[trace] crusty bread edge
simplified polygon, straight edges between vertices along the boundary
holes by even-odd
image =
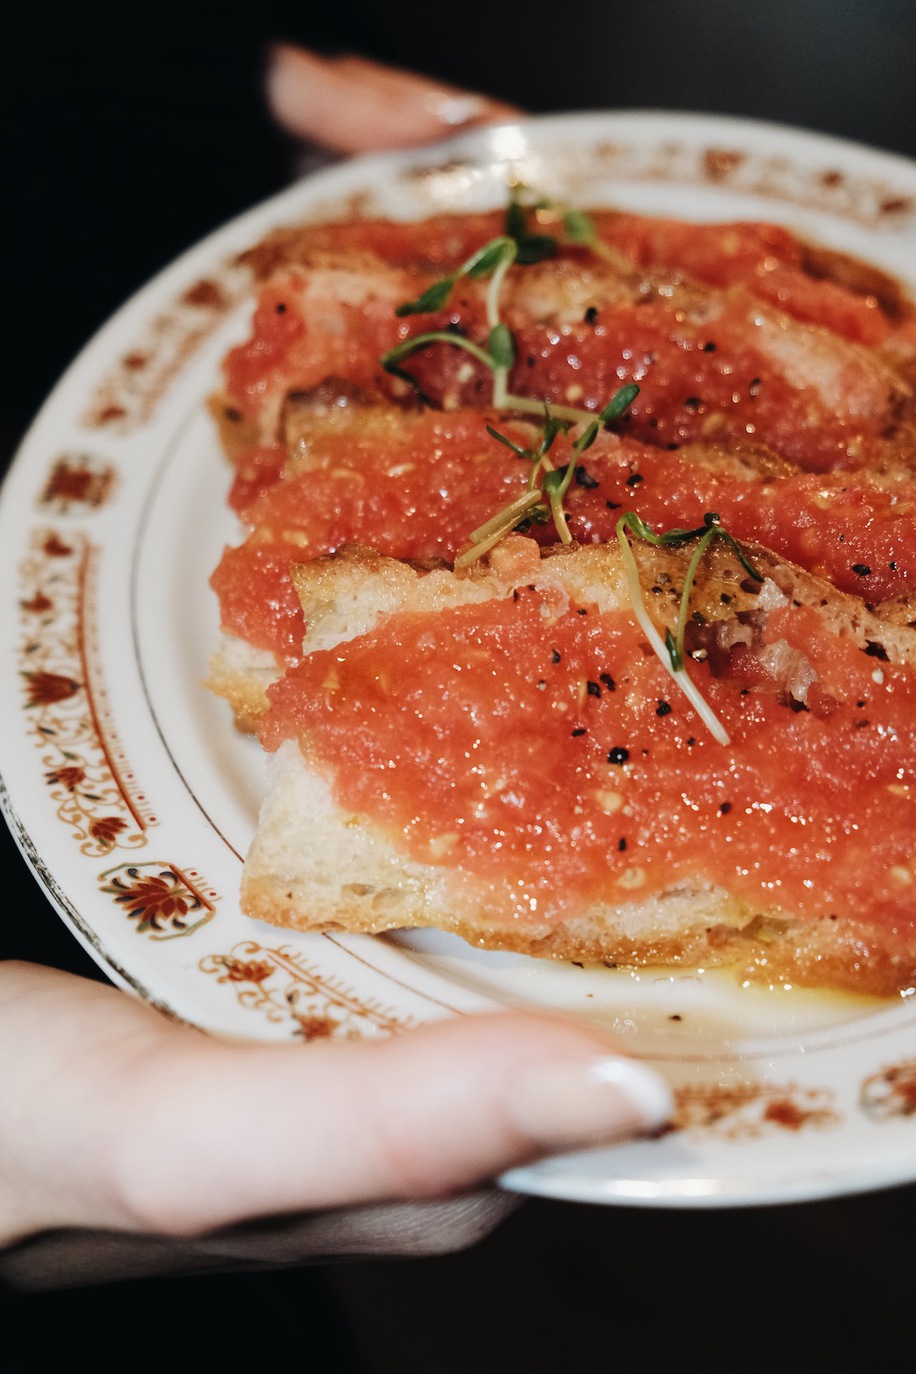
[[[242,871],[241,906],[246,916],[302,932],[345,931],[373,934],[427,927],[448,931],[476,948],[508,951],[539,958],[634,967],[696,968],[733,966],[738,976],[756,982],[793,982],[802,986],[825,987],[887,997],[916,981],[913,957],[893,950],[852,922],[836,919],[789,921],[778,909],[741,903],[721,888],[679,884],[641,901],[599,905],[557,925],[503,918],[484,903],[476,917],[450,880],[450,872],[406,857],[364,817],[347,815],[337,807],[327,782],[307,767],[296,743],[288,740],[269,761],[270,782],[257,831]]]

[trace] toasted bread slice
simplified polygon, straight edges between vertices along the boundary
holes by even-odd
[[[302,566],[294,574],[310,628],[304,665],[275,688],[263,738],[274,754],[271,784],[243,871],[242,903],[247,915],[304,930],[380,931],[433,925],[477,945],[560,959],[687,966],[733,964],[745,975],[888,994],[916,980],[916,876],[913,869],[913,704],[916,699],[916,630],[872,615],[862,602],[762,549],[747,550],[761,581],[754,580],[723,541],[708,551],[690,593],[689,670],[733,734],[727,742],[715,741],[634,618],[633,585],[619,544],[543,551],[516,536],[470,572],[424,571],[358,548]],[[539,824],[494,785],[499,846],[531,857],[520,869],[476,850],[466,837],[476,822],[462,800],[468,771],[481,770],[535,698],[522,696],[498,637],[487,639],[495,613],[501,636],[526,614],[542,636],[539,662],[557,663],[556,643],[572,644],[588,624],[590,652],[611,634],[623,666],[619,683],[603,688],[597,672],[562,719],[562,737],[634,740],[651,720],[647,751],[614,749],[551,775],[550,796],[532,802]],[[435,716],[444,759],[472,721],[483,755],[442,775],[455,789],[454,817],[431,782],[419,696],[397,714],[420,666],[454,663],[472,677],[481,655],[492,680],[492,727],[476,718],[481,699],[455,697],[454,712]],[[674,631],[691,549],[657,549],[636,540],[631,553],[656,632]],[[568,682],[554,686],[544,668],[542,737],[552,739]],[[425,821],[409,821],[383,799],[399,787]],[[364,763],[368,782],[353,789],[347,750]],[[797,846],[778,823],[780,806],[797,819]],[[619,833],[627,854],[587,839]],[[714,819],[693,820],[709,799],[722,797]],[[389,766],[382,756],[392,740],[401,741]],[[844,684],[857,695],[853,703],[836,698]],[[549,830],[553,850],[534,833]],[[783,847],[767,850],[770,832]]]

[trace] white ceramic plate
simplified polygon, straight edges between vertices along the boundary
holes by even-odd
[[[476,951],[437,933],[380,939],[297,935],[244,919],[236,902],[241,860],[254,826],[263,766],[258,746],[234,733],[224,704],[199,687],[217,632],[216,604],[206,584],[224,543],[239,537],[225,504],[229,476],[204,407],[226,347],[246,335],[252,298],[235,255],[277,225],[358,207],[397,217],[502,204],[508,172],[556,197],[699,219],[770,218],[897,274],[916,290],[916,166],[902,159],[797,131],[717,118],[640,113],[543,118],[486,132],[420,153],[352,161],[304,181],[197,246],[131,301],[87,347],[42,409],[14,464],[0,499],[0,769],[4,810],[27,858],[65,921],[114,981],[180,1018],[218,1034],[273,1040],[384,1035],[436,1018],[507,1004],[564,1009],[609,1026],[672,1081],[678,1105],[673,1129],[657,1140],[562,1158],[512,1172],[504,1181],[518,1190],[597,1202],[701,1206],[761,1203],[828,1196],[916,1179],[916,998],[888,1003],[778,989],[739,988],[730,977],[594,970]]]

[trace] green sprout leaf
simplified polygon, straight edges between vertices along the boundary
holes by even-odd
[[[476,251],[454,272],[436,280],[414,300],[400,305],[395,310],[396,316],[401,317],[425,313],[434,313],[442,309],[448,304],[452,291],[459,280],[465,276],[478,279],[490,276],[500,268],[510,265],[516,255],[516,244],[512,238],[503,236],[492,240]]]
[[[565,210],[562,216],[562,222],[566,236],[571,243],[582,246],[592,246],[598,237],[592,218],[585,212],[577,210]]]
[[[395,313],[399,318],[415,314],[433,313],[445,307],[449,298],[455,282],[455,276],[448,276],[438,280],[425,290],[418,298],[413,301],[401,304],[396,309]]]
[[[565,489],[564,485],[569,467],[565,466],[545,473],[541,485],[543,491],[550,496],[561,495]]]
[[[493,239],[470,257],[459,271],[459,275],[465,275],[478,279],[489,276],[502,266],[508,266],[516,257],[516,244],[510,236]]]
[[[512,334],[508,327],[500,322],[490,332],[488,340],[488,350],[495,366],[508,371],[513,365],[515,358],[515,346]]]
[[[631,383],[620,388],[599,416],[599,421],[603,426],[618,418],[628,409],[639,393],[640,388],[637,384]]]
[[[558,246],[556,237],[538,232],[532,234],[528,224],[528,211],[518,198],[520,188],[513,187],[505,215],[505,232],[516,244],[517,260],[520,264],[529,265],[542,261],[556,254]]]
[[[488,424],[487,423],[486,428],[488,433],[496,440],[512,450],[519,458],[526,459],[530,459],[534,456],[531,450],[523,448]]]

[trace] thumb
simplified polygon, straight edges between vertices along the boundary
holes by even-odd
[[[441,1197],[497,1176],[506,1167],[562,1150],[592,1146],[649,1132],[667,1121],[672,1103],[665,1082],[603,1037],[566,1021],[519,1013],[500,1013],[437,1023],[384,1041],[298,1046],[231,1046],[193,1040],[160,1064],[152,1083],[137,1083],[143,1150],[158,1162],[156,1171],[121,1169],[131,1210],[143,1223],[179,1233],[192,1232],[246,1217],[386,1200]]]
[[[267,100],[274,119],[293,136],[339,153],[348,154],[420,145],[438,140],[462,128],[519,118],[520,111],[510,105],[409,72],[382,65],[357,56],[322,57],[298,47],[280,45],[273,50],[266,80]]]
[[[493,1178],[507,1168],[554,1152],[619,1140],[658,1128],[672,1107],[666,1083],[600,1033],[557,1017],[508,1012],[442,1021],[383,1040],[309,1044],[241,1044],[207,1036],[110,987],[48,969],[0,962],[0,1175],[10,1186],[0,1192],[0,1245],[43,1229],[67,1226],[189,1236],[248,1219],[386,1201],[441,1198]]]

